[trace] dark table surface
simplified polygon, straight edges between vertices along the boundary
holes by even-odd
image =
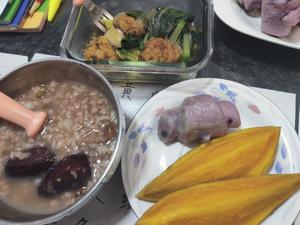
[[[300,103],[298,96],[300,96],[300,51],[273,44],[250,37],[235,31],[227,26],[215,16],[214,51],[212,58],[206,68],[199,72],[198,77],[212,77],[228,79],[239,82],[246,85],[283,91],[297,93],[297,98],[296,108],[298,113],[298,106]],[[0,52],[19,54],[29,56],[29,60],[35,53],[41,53],[59,55],[59,45],[63,35],[65,27],[67,23],[71,9],[71,1],[64,1],[53,23],[47,23],[42,33],[32,34],[13,34],[0,33]],[[297,120],[296,124],[298,124],[298,115],[296,115]]]

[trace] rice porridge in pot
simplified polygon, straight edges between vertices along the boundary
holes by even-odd
[[[48,113],[48,118],[44,129],[33,139],[28,137],[23,129],[5,121],[0,121],[0,199],[14,208],[27,213],[42,214],[54,213],[72,204],[86,192],[90,190],[101,176],[108,164],[115,146],[115,141],[118,131],[118,124],[116,110],[102,91],[76,81],[66,81],[60,82],[52,81],[52,82],[30,88],[15,98],[21,104],[35,111],[44,111]],[[29,163],[35,162],[30,157],[40,158],[40,152],[44,152],[43,159],[50,166],[38,165],[38,171],[31,171],[33,168],[27,166],[28,171],[24,170],[17,171],[19,165],[28,157]],[[59,186],[62,182],[65,186]],[[26,171],[27,175],[23,176]]]

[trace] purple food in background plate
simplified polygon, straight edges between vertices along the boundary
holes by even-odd
[[[263,0],[238,0],[238,1],[247,11],[257,9],[261,9],[262,1]]]
[[[162,113],[158,122],[158,136],[163,143],[168,144],[177,140],[185,144],[187,144],[196,141],[205,142],[209,141],[211,137],[217,137],[224,136],[227,132],[228,128],[236,128],[240,126],[241,122],[239,113],[234,104],[228,101],[219,101],[209,95],[204,95],[194,96],[185,98],[181,105],[175,108],[166,110]]]
[[[300,1],[296,0],[263,0],[262,3],[261,26],[262,32],[263,32],[270,35],[278,37],[284,37],[289,35],[291,31],[292,27],[290,23],[291,21],[290,17],[294,17],[292,12],[292,16],[286,17],[290,13],[295,10],[296,10],[300,7]],[[284,23],[283,20],[287,20]]]
[[[284,20],[282,20],[285,25],[292,27],[297,25],[300,21],[300,5],[298,8],[288,13],[283,19]]]

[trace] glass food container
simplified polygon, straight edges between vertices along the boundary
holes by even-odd
[[[191,13],[194,17],[193,24],[200,33],[196,47],[192,48],[191,53],[191,60],[186,63],[158,63],[140,62],[118,61],[88,61],[83,58],[83,50],[89,42],[91,37],[103,34],[93,23],[87,10],[83,7],[73,7],[60,47],[60,55],[64,58],[74,59],[90,65],[105,75],[108,80],[113,81],[120,81],[129,80],[139,82],[174,83],[183,80],[194,78],[199,70],[205,67],[208,62],[213,50],[213,8],[211,0],[149,0],[145,1],[135,0],[128,0],[124,2],[123,0],[94,0],[95,3],[103,7],[113,15],[131,10],[135,10],[148,11],[154,8],[161,7],[170,7]]]

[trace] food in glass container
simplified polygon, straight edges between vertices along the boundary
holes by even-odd
[[[106,33],[97,37],[93,37],[82,52],[86,60],[97,61],[109,60],[110,61],[139,61],[159,63],[183,63],[188,62],[191,58],[191,52],[196,42],[195,39],[199,37],[199,32],[193,24],[193,15],[183,11],[172,8],[162,7],[145,12],[134,10],[117,14],[112,21],[107,20],[103,22],[108,29]],[[105,42],[105,45],[100,43]]]
[[[40,111],[48,111],[48,120],[42,132],[34,139],[28,137],[23,130],[15,125],[5,121],[0,121],[0,197],[3,202],[20,211],[32,214],[50,214],[61,210],[73,204],[85,193],[91,189],[103,174],[109,162],[115,146],[115,138],[118,132],[117,125],[116,111],[106,95],[102,91],[85,84],[74,81],[53,81],[23,91],[20,95],[15,98],[21,104],[31,109]]]
[[[86,59],[90,59],[109,60],[118,60],[119,58],[114,48],[108,40],[108,39],[103,36],[99,36],[101,37],[93,37],[87,47],[84,52],[84,55]]]

